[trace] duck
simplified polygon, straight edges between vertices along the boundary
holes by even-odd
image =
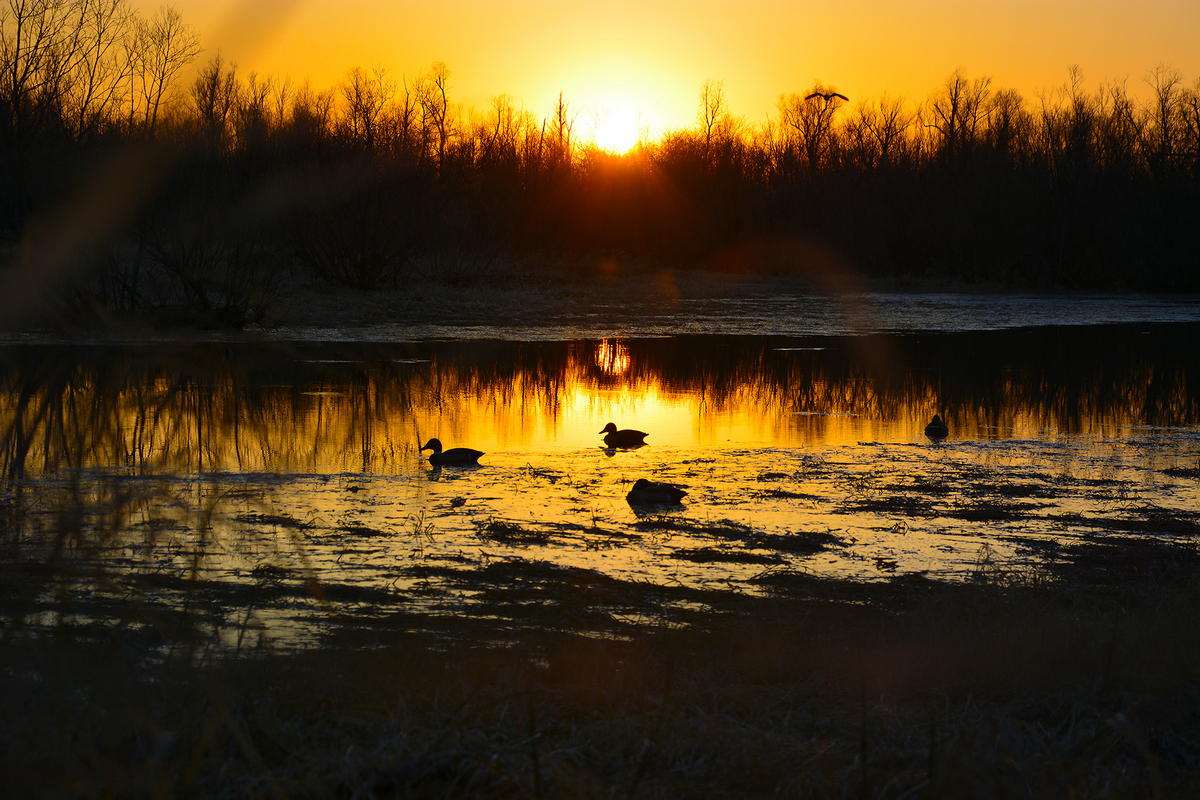
[[[925,427],[924,432],[927,437],[936,440],[946,438],[949,432],[948,426],[938,414],[935,414],[932,419]]]
[[[645,439],[648,433],[631,429],[618,430],[613,422],[609,422],[599,433],[604,434],[604,444],[610,448],[633,448],[645,445]]]
[[[672,505],[679,504],[681,499],[689,493],[680,487],[670,483],[650,481],[640,477],[627,494],[626,499],[630,505]]]
[[[428,460],[433,466],[450,465],[475,465],[484,452],[468,448],[460,447],[443,450],[442,444],[438,438],[432,438],[418,451],[433,450]]]

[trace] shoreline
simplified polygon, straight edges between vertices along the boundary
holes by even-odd
[[[175,304],[131,315],[102,312],[9,327],[6,332],[14,340],[71,335],[98,339],[212,338],[272,341],[339,338],[377,341],[470,338],[530,340],[660,337],[679,334],[805,336],[971,331],[1044,326],[1200,322],[1200,295],[989,287],[914,280],[837,285],[805,277],[676,271],[642,266],[625,272],[563,274],[561,270],[519,269],[495,275],[422,277],[403,289],[356,290],[302,277],[281,280],[256,300],[238,300],[252,308],[247,318],[215,309],[205,312]]]

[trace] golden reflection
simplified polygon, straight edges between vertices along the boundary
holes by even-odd
[[[1002,338],[990,352],[964,340],[961,354],[927,356],[918,342],[882,371],[845,349],[774,348],[751,337],[526,344],[443,343],[399,359],[393,348],[322,359],[295,357],[261,346],[233,348],[194,346],[155,360],[135,350],[37,352],[11,349],[0,389],[0,459],[7,475],[82,466],[199,473],[214,470],[395,473],[421,464],[416,448],[435,435],[448,447],[467,446],[490,452],[524,453],[600,446],[598,432],[607,422],[648,431],[650,446],[669,448],[822,447],[873,441],[923,442],[921,431],[934,412],[947,416],[953,439],[1044,438],[1070,433],[1105,437],[1138,435],[1139,425],[1194,425],[1200,418],[1195,375],[1177,363],[1145,364],[1144,351],[1077,368],[1075,357],[1009,369],[996,366],[1014,354]],[[930,365],[968,357],[973,360],[949,378]]]
[[[621,375],[627,372],[630,366],[630,355],[628,346],[617,339],[604,339],[597,344],[595,352],[595,363],[606,375]]]

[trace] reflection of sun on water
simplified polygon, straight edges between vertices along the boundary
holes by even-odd
[[[503,350],[445,345],[445,357],[401,363],[315,359],[277,377],[248,391],[232,366],[203,387],[176,383],[183,378],[151,372],[142,386],[132,386],[113,399],[105,382],[86,378],[72,390],[72,401],[114,411],[113,431],[100,434],[86,456],[75,452],[50,429],[28,447],[27,470],[50,469],[70,458],[98,465],[125,464],[133,451],[161,453],[166,465],[176,469],[388,473],[424,463],[416,447],[434,435],[447,447],[468,446],[495,454],[596,448],[605,423],[649,432],[647,458],[673,448],[831,447],[869,442],[905,442],[925,445],[922,431],[932,412],[948,410],[935,374],[915,369],[907,381],[883,380],[866,370],[840,368],[831,350],[783,352],[727,341],[710,352],[693,352],[706,344],[613,339],[545,345],[530,353],[526,345],[507,345]],[[950,406],[952,441],[1088,436],[1126,437],[1147,421],[1145,408],[1157,409],[1150,421],[1192,425],[1200,415],[1184,371],[1165,368],[1151,381],[1145,364],[1124,365],[1114,388],[1045,394],[1040,377],[992,379]],[[26,402],[17,391],[0,392],[0,420],[22,419]],[[48,394],[42,403],[61,402]]]
[[[622,375],[630,368],[630,355],[628,347],[617,339],[603,339],[597,346],[595,356],[595,363],[603,372],[609,375]]]

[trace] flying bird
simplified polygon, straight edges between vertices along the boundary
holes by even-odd
[[[806,100],[810,100],[819,97],[823,98],[827,102],[831,100],[835,97],[840,98],[848,102],[849,98],[837,92],[829,92],[825,93],[821,92],[815,92],[803,98]]]

